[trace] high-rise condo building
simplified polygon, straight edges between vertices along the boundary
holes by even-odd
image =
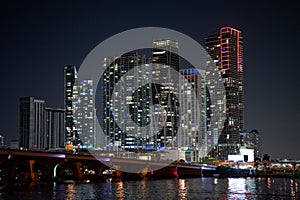
[[[154,141],[147,137],[148,131],[144,129],[150,119],[147,113],[149,110],[149,97],[145,94],[149,93],[149,84],[147,84],[147,80],[149,80],[150,72],[149,64],[146,64],[146,56],[136,52],[128,53],[118,56],[105,58],[103,66],[105,69],[101,78],[100,81],[101,88],[99,89],[100,105],[98,110],[97,108],[100,124],[104,134],[106,137],[106,143],[105,148],[108,150],[131,150],[144,149],[148,144]]]
[[[64,147],[65,139],[65,127],[64,123],[65,117],[65,111],[64,109],[56,108],[52,108],[46,107],[45,112],[46,118],[45,122],[47,123],[45,124],[46,130],[46,144],[45,148],[51,149]]]
[[[193,162],[199,162],[201,157],[207,156],[207,142],[206,117],[206,90],[205,75],[205,71],[193,68],[187,69],[180,69],[180,93],[180,130],[181,130],[178,134],[179,145],[186,153],[186,160]]]
[[[214,150],[209,154],[212,156],[217,157],[222,160],[227,160],[227,156],[230,154],[239,154],[240,138],[240,133],[243,129],[244,125],[244,112],[243,77],[243,45],[241,31],[230,27],[222,27],[219,32],[211,35],[205,38],[206,51],[210,57],[207,61],[207,67],[214,65],[219,71],[223,80],[226,94],[226,107],[225,114],[226,118],[222,129],[216,129],[211,134],[215,136],[220,135],[218,139],[218,145],[215,145]],[[209,70],[207,76],[207,86],[210,93],[210,97],[213,95],[217,95],[219,88],[215,88],[214,81],[215,76],[212,75],[216,72]],[[213,106],[218,106],[216,105],[210,105],[209,109]],[[211,115],[218,114],[216,113],[211,113]]]
[[[73,88],[72,107],[73,105],[73,117],[75,126],[83,148],[92,148],[96,146],[95,111],[94,92],[93,89],[93,80],[85,79],[81,80],[77,79]]]
[[[156,40],[153,42],[152,57],[152,80],[155,84],[154,85],[155,87],[153,91],[157,92],[157,104],[161,104],[161,107],[154,107],[154,112],[166,119],[161,121],[157,120],[154,123],[158,126],[162,127],[157,136],[156,142],[158,147],[169,147],[174,148],[179,145],[175,143],[178,130],[179,120],[179,101],[178,97],[179,91],[179,54],[179,45],[177,41],[166,39],[161,40]]]
[[[64,79],[65,88],[64,86],[65,92],[65,139],[65,143],[68,144],[77,145],[81,143],[78,134],[75,124],[75,121],[73,111],[73,100],[74,102],[73,94],[77,91],[74,91],[74,85],[77,78],[77,70],[75,66],[73,65],[66,65],[64,69],[65,81]]]
[[[21,97],[19,100],[19,147],[22,148],[34,150],[40,150],[45,149],[46,144],[45,123],[45,102],[43,99],[39,99],[32,97]]]
[[[95,111],[94,92],[93,87],[93,80],[85,79],[79,79],[77,73],[76,67],[73,65],[67,65],[64,70],[65,74],[65,129],[66,127],[65,140],[66,144],[72,144],[73,146],[77,146],[81,148],[91,148],[96,147],[96,129],[95,122],[96,118]]]

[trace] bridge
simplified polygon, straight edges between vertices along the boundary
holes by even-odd
[[[161,160],[154,161],[145,160],[141,160],[134,158],[123,158],[106,156],[102,153],[96,156],[88,153],[75,154],[67,153],[43,151],[30,151],[7,149],[0,149],[0,181],[16,182],[33,181],[48,181],[70,179],[74,180],[93,179],[102,179],[107,178],[108,175],[118,178],[162,178],[185,177],[200,177],[202,174],[202,169],[203,165],[173,162]],[[106,173],[113,170],[114,174]],[[136,173],[131,173],[127,171],[136,171]]]

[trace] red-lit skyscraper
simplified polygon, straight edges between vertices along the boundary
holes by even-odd
[[[243,47],[241,31],[230,27],[222,27],[218,33],[209,36],[205,38],[206,51],[210,57],[207,61],[207,67],[214,65],[219,69],[223,81],[226,94],[226,104],[224,112],[226,116],[225,121],[222,128],[218,130],[212,130],[219,133],[214,135],[220,135],[214,149],[211,153],[212,156],[217,156],[223,160],[227,160],[227,154],[239,154],[240,138],[240,134],[243,130],[244,122],[244,112],[243,77]],[[221,88],[215,88],[212,74],[207,75],[207,86],[210,92],[210,95],[216,95]],[[219,106],[217,105],[210,105],[209,109],[213,106]],[[211,113],[212,116],[217,113]],[[209,70],[211,74],[211,70]]]

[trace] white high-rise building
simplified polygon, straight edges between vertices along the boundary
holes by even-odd
[[[88,148],[97,147],[96,141],[96,129],[95,122],[96,118],[94,96],[93,84],[93,80],[83,79],[79,80],[76,68],[74,65],[66,65],[65,68],[65,110],[65,128],[66,126],[65,140],[66,144],[71,144],[74,146],[80,146],[80,148]]]
[[[198,162],[200,158],[206,156],[208,152],[207,147],[206,106],[206,91],[205,76],[205,72],[206,71],[192,68],[190,69],[184,69],[180,70],[180,97],[180,121],[179,144],[182,150],[189,152],[190,156],[186,155],[188,161]]]
[[[155,40],[153,43],[152,56],[152,79],[156,86],[154,91],[157,93],[157,99],[160,106],[155,108],[158,109],[157,113],[161,115],[165,119],[160,122],[156,119],[157,124],[162,127],[160,131],[157,135],[157,139],[156,139],[158,147],[178,148],[178,141],[177,137],[179,125],[179,101],[178,97],[179,91],[179,45],[178,41],[167,39],[163,39],[159,40]]]
[[[83,79],[85,80],[76,80],[73,89],[72,101],[73,109],[73,113],[74,123],[77,132],[80,139],[80,145],[84,148],[91,148],[96,147],[96,141],[95,118],[96,120],[95,109],[94,95],[93,84],[93,80]]]

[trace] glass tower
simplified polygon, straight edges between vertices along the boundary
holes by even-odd
[[[85,79],[78,80],[76,67],[73,65],[66,65],[65,68],[65,126],[66,130],[65,137],[66,144],[70,144],[74,146],[79,146],[82,148],[91,148],[96,147],[96,133],[95,118],[96,120],[95,111],[94,95],[93,86],[93,80]]]
[[[218,139],[218,145],[216,145],[211,153],[211,156],[218,157],[222,160],[227,160],[228,154],[239,154],[240,138],[240,132],[242,132],[244,125],[244,106],[243,83],[243,47],[241,31],[230,27],[222,27],[218,33],[209,36],[205,38],[206,51],[210,57],[207,61],[207,68],[213,63],[221,74],[226,92],[226,109],[225,111],[226,119],[222,129],[216,129],[218,135],[220,135]],[[210,96],[217,94],[219,88],[214,88],[214,73],[210,70],[208,70],[210,74],[207,74],[207,85],[210,92]]]
[[[207,155],[207,142],[206,119],[206,90],[205,75],[205,71],[193,68],[188,69],[184,69],[180,70],[180,110],[180,122],[181,130],[179,134],[179,146],[186,151],[193,152],[194,158],[192,156],[189,161],[196,162],[200,162],[199,158],[203,157]]]
[[[74,87],[77,76],[77,70],[75,66],[73,65],[68,65],[64,67],[65,82],[64,80],[65,86],[65,136],[65,143],[67,144],[76,145],[80,144],[80,139],[76,128],[75,123],[73,112],[73,104],[74,98],[73,96],[76,91],[74,91]]]
[[[166,119],[160,121],[156,120],[157,125],[162,127],[160,131],[157,136],[156,143],[157,141],[157,147],[169,147],[174,148],[178,145],[178,141],[176,142],[176,136],[178,131],[179,119],[179,101],[178,97],[179,91],[179,54],[179,45],[177,41],[166,39],[162,40],[156,40],[153,42],[152,57],[152,79],[155,83],[156,87],[154,91],[158,93],[156,100],[160,101],[157,103],[161,105],[161,108],[157,107],[153,109],[159,109],[154,113],[157,113]]]
[[[93,80],[84,79],[82,80],[77,79],[73,88],[73,95],[72,99],[73,113],[74,121],[77,133],[81,143],[80,144],[84,148],[91,148],[96,147],[96,143],[95,114],[94,95],[93,86]]]
[[[136,52],[123,54],[122,56],[109,57],[104,59],[104,72],[100,80],[100,101],[98,113],[100,124],[106,137],[105,149],[110,150],[134,150],[143,149],[148,145],[145,143],[152,143],[147,135],[148,131],[143,129],[149,122],[149,117],[147,114],[149,107],[149,99],[146,95],[150,85],[146,83],[150,74],[149,70],[150,70],[149,64],[146,64],[146,56]]]

